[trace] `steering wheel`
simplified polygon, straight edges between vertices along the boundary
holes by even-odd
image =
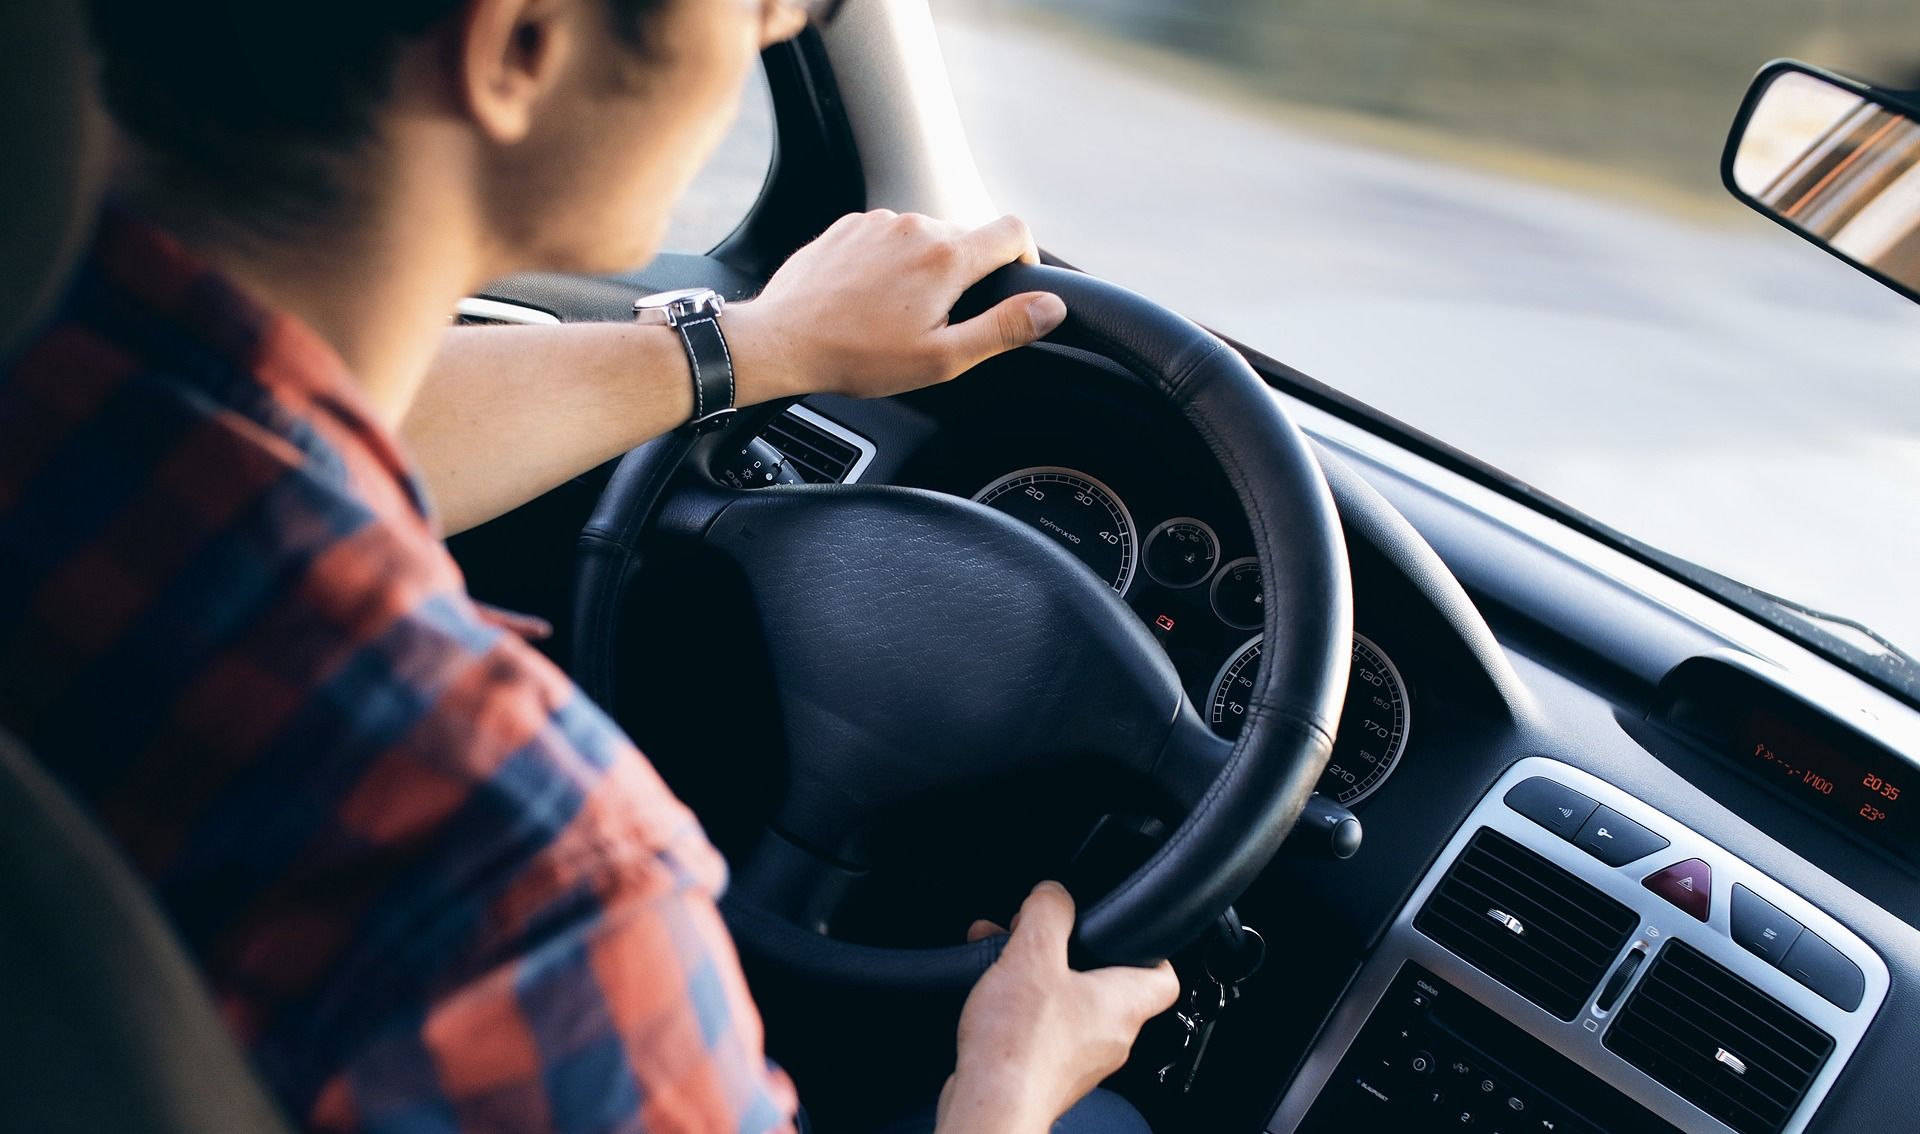
[[[1056,542],[997,510],[944,494],[893,486],[821,485],[730,490],[686,458],[694,442],[678,433],[637,448],[621,461],[581,536],[575,604],[575,678],[602,704],[614,704],[621,604],[647,541],[665,536],[699,539],[733,559],[747,579],[764,631],[791,761],[788,789],[771,828],[736,878],[723,908],[741,946],[816,977],[906,992],[966,988],[998,953],[999,941],[922,950],[840,942],[817,931],[845,873],[851,838],[904,801],[958,784],[1078,758],[1149,779],[1186,810],[1185,818],[1143,866],[1079,914],[1075,944],[1082,962],[1152,965],[1193,940],[1256,878],[1286,838],[1328,760],[1347,679],[1351,637],[1350,577],[1336,509],[1307,441],[1242,357],[1204,329],[1118,286],[1066,270],[1012,264],[970,289],[955,317],[1027,291],[1054,291],[1070,313],[1049,339],[1116,360],[1180,411],[1210,449],[1245,510],[1263,574],[1265,649],[1238,740],[1218,739],[1190,701],[1168,656],[1117,594]]]

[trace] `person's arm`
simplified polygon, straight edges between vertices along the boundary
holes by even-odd
[[[1075,920],[1075,902],[1059,883],[1043,882],[1033,890],[1015,919],[1006,948],[970,993],[959,1022],[957,1063],[939,1102],[936,1134],[1044,1134],[1060,1116],[1124,1063],[1144,1022],[1175,1004],[1181,988],[1169,962],[1150,968],[1113,967],[1075,972],[1068,963],[1068,946]],[[968,935],[974,940],[999,928],[982,921]]]
[[[364,1011],[383,1023],[359,1035],[308,1108],[302,1128],[318,1134],[561,1134],[588,1129],[684,1133],[792,1134],[797,1103],[791,1079],[765,1058],[762,1023],[716,903],[726,869],[694,821],[641,758],[627,751],[579,801],[548,782],[526,785],[548,811],[577,810],[562,825],[555,815],[528,816],[494,804],[514,831],[431,864],[483,893],[439,890],[449,908],[421,919],[437,938],[437,956],[423,963],[423,943],[403,940],[383,960],[406,977],[414,964],[430,973],[428,1002],[372,997]],[[544,822],[560,826],[558,838],[525,854]],[[587,758],[549,737],[548,755],[587,764]],[[386,990],[398,983],[361,974],[361,985]],[[331,1056],[330,1033],[310,1048]]]
[[[1037,258],[1026,226],[1011,216],[969,232],[925,217],[880,211],[844,217],[786,263],[754,301],[730,306],[721,321],[737,373],[737,405],[817,392],[879,397],[951,379],[983,360],[1043,336],[1064,318],[1064,304],[1042,292],[1014,297],[972,320],[949,326],[947,315],[964,289],[1007,262]],[[692,405],[689,366],[675,331],[620,323],[552,327],[483,327],[451,330],[402,427],[449,534],[484,522],[690,418]]]

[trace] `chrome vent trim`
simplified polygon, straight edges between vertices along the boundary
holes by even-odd
[[[761,436],[784,456],[789,464],[809,483],[852,483],[857,481],[874,459],[878,449],[871,441],[841,424],[797,403],[767,426]]]
[[[1835,1048],[1830,1036],[1753,985],[1680,940],[1667,941],[1605,1035],[1604,1044],[1619,1056],[1741,1134],[1779,1134]]]
[[[1491,827],[1480,829],[1414,920],[1420,931],[1562,1020],[1573,1020],[1619,955],[1638,921],[1635,912]]]
[[[459,325],[560,325],[562,321],[551,312],[519,304],[478,297],[466,297],[457,302],[454,322]]]

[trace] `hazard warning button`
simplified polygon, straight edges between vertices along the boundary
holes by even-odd
[[[1644,886],[1699,921],[1707,922],[1711,905],[1711,870],[1707,863],[1697,858],[1682,861],[1647,876],[1643,881]]]

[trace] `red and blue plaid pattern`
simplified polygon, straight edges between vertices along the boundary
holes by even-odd
[[[477,608],[434,531],[417,480],[332,351],[297,320],[263,309],[160,233],[110,216],[59,317],[0,374],[0,717],[99,815],[156,893],[210,982],[225,1017],[289,1112],[317,1130],[383,1132],[767,1131],[790,1128],[795,1094],[762,1053],[762,1028],[715,904],[726,869],[694,820],[617,728],[544,658]]]

